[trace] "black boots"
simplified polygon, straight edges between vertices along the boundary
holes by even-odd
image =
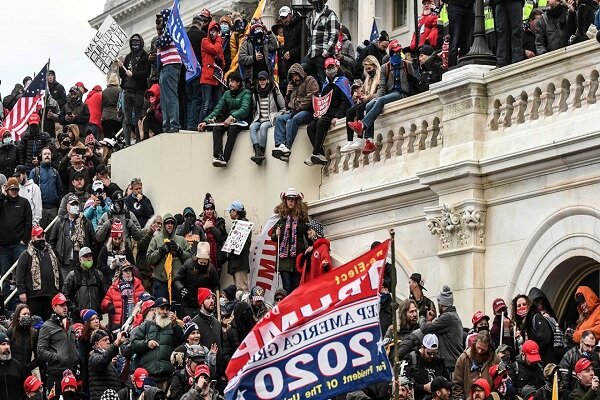
[[[261,145],[255,144],[253,146],[254,151],[254,155],[251,158],[251,160],[260,166],[264,160],[265,159],[264,150],[265,149],[260,146]]]

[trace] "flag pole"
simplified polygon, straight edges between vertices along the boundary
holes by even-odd
[[[397,310],[393,310],[392,316],[393,330],[393,341],[394,345],[393,356],[393,379],[394,383],[393,400],[399,400],[399,371],[398,348],[398,331]],[[391,243],[391,259],[392,269],[395,273],[396,268],[395,247],[395,232],[393,228],[389,228],[389,232]],[[395,285],[391,285],[394,286],[392,290],[392,295],[393,303],[396,303]]]
[[[48,73],[48,71],[46,74],[45,80],[46,78],[46,84],[44,98],[42,110],[41,125],[41,132],[44,132],[44,121],[46,117],[46,112],[49,90],[47,79]],[[47,64],[47,71],[50,69],[50,59],[49,57]],[[52,137],[56,136],[55,135],[53,131],[51,137]]]
[[[420,32],[418,24],[419,22],[418,8],[418,4],[417,0],[413,0],[414,14],[415,34],[415,51],[418,54],[419,45],[420,41]]]

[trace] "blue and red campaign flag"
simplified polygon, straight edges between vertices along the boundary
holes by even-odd
[[[47,83],[48,63],[46,63],[42,69],[35,77],[23,93],[10,112],[7,116],[4,122],[4,127],[8,129],[13,135],[13,139],[20,140],[21,135],[25,132],[28,126],[28,120],[30,115],[35,111],[37,111],[37,107],[46,92]]]
[[[315,400],[332,398],[337,395],[353,391],[381,381],[392,381],[392,371],[383,345],[379,322],[379,291],[383,272],[390,244],[388,240],[365,254],[301,286],[277,305],[259,321],[238,348],[228,365],[226,372],[229,382],[225,391],[226,400]]]

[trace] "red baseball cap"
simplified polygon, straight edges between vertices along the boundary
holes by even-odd
[[[32,124],[39,125],[40,121],[40,118],[37,112],[33,112],[29,117],[28,121],[29,125],[34,125]]]
[[[402,48],[398,40],[394,39],[395,40],[390,41],[388,47],[389,50],[399,52]]]
[[[522,350],[525,355],[526,360],[532,363],[540,362],[541,361],[541,357],[539,354],[539,347],[537,343],[535,341],[531,340],[526,340],[522,346]]]
[[[38,391],[42,384],[36,376],[32,375],[26,378],[24,382],[24,390],[26,393],[30,393]]]
[[[496,298],[493,302],[493,306],[492,304],[494,314],[495,314],[504,308],[505,309],[507,309],[507,306],[505,302],[502,298]]]
[[[579,373],[585,370],[591,366],[592,364],[590,360],[586,358],[580,358],[576,363],[574,369],[576,373]]]
[[[40,235],[44,234],[44,229],[38,225],[39,226],[34,226],[32,229],[31,234],[32,238],[34,236],[42,236]]]
[[[210,372],[209,367],[205,364],[200,364],[196,366],[195,373],[195,378],[197,378],[201,375],[203,374],[208,376],[210,379]]]
[[[325,59],[324,64],[324,68],[327,69],[328,67],[333,65],[334,66],[339,67],[340,65],[338,60],[332,57],[328,57],[330,58]]]
[[[472,319],[472,323],[474,326],[480,322],[481,320],[486,319],[489,321],[490,318],[481,311],[477,311],[473,316]]]
[[[88,90],[82,82],[78,82],[74,85],[83,89],[83,93],[89,92],[88,91]]]
[[[135,385],[139,390],[143,387],[145,379],[149,376],[149,374],[147,370],[143,368],[137,368],[134,372],[133,376]]]
[[[57,305],[61,305],[69,302],[69,301],[64,294],[60,293],[57,293],[53,298],[51,302],[52,307],[56,306]]]

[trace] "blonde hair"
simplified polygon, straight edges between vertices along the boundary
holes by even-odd
[[[107,80],[107,85],[114,85],[118,86],[120,84],[120,80],[118,74],[114,73],[112,73],[108,75]]]
[[[362,90],[365,97],[371,97],[376,94],[380,80],[381,68],[380,64],[376,57],[369,55],[364,59],[363,64],[363,69],[365,78],[364,82],[362,86]],[[375,76],[371,77],[366,71],[366,67],[369,65],[375,67]]]

